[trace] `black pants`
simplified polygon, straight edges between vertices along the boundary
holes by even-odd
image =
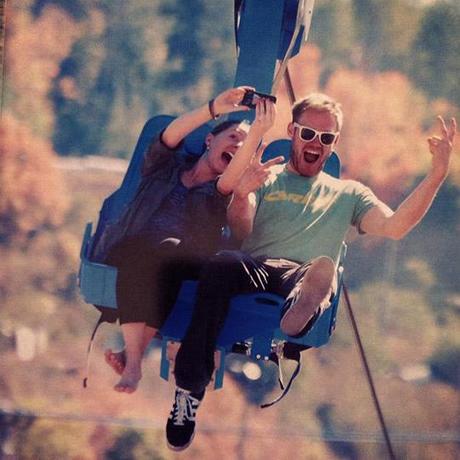
[[[214,352],[217,339],[226,319],[231,298],[238,294],[268,291],[285,297],[287,301],[296,294],[310,263],[303,264],[286,259],[254,258],[240,251],[221,251],[204,265],[200,276],[194,313],[189,327],[176,357],[175,371],[176,385],[182,388],[197,393],[203,391],[211,379],[214,368]]]
[[[197,279],[204,261],[203,257],[194,253],[177,239],[173,238],[166,239],[157,245],[153,245],[149,240],[143,237],[132,237],[124,240],[112,249],[106,263],[117,267],[118,271],[117,275],[116,294],[120,324],[136,322],[145,322],[149,327],[160,328],[167,318],[175,303],[182,281],[188,279]]]

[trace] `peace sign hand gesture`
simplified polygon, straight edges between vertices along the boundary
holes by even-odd
[[[455,136],[457,127],[455,118],[451,118],[448,128],[442,116],[437,116],[441,131],[441,136],[432,135],[428,140],[429,149],[432,155],[432,173],[444,179],[448,174],[453,146]]]
[[[254,192],[260,188],[268,178],[270,174],[270,168],[275,165],[284,162],[284,156],[278,156],[262,164],[262,156],[267,144],[260,144],[250,163],[242,175],[234,191],[234,195],[239,198],[246,198],[250,193]]]

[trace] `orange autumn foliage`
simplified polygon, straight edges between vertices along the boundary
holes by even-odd
[[[62,177],[54,166],[55,154],[49,142],[43,140],[33,135],[27,127],[8,115],[4,115],[0,127],[0,243],[8,243],[12,241],[25,241],[36,232],[42,229],[60,225],[63,221],[68,202]]]
[[[324,91],[341,102],[344,113],[344,123],[339,146],[345,166],[345,175],[369,184],[382,199],[391,200],[406,191],[412,178],[422,172],[430,155],[425,143],[425,136],[422,130],[422,123],[427,110],[427,103],[423,96],[416,91],[408,79],[400,73],[392,72],[373,74],[344,69],[333,73]]]
[[[8,19],[6,27],[7,32],[5,54],[6,84],[6,105],[16,118],[22,121],[26,121],[33,129],[35,133],[39,133],[44,137],[49,137],[52,131],[54,123],[54,115],[53,108],[48,96],[51,89],[53,80],[58,75],[60,62],[70,53],[71,47],[81,32],[79,25],[64,12],[56,7],[46,7],[38,18],[34,20],[25,7],[13,2],[8,2],[6,14]]]

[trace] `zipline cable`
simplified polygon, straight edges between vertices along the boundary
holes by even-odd
[[[351,322],[363,366],[367,377],[374,405],[376,410],[390,458],[392,460],[396,460],[390,437],[388,432],[375,387],[373,379],[362,342],[361,338],[351,304],[347,289],[344,282],[342,282],[342,287],[348,314]]]
[[[288,67],[286,67],[286,70],[284,75],[284,79],[286,87],[287,92],[291,106],[293,105],[296,99],[294,90]]]

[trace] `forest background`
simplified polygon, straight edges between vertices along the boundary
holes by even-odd
[[[110,391],[115,379],[103,364],[102,351],[106,343],[119,344],[118,330],[107,326],[97,338],[89,389],[81,390],[87,342],[97,314],[80,300],[76,283],[81,236],[85,222],[96,219],[101,202],[119,183],[144,122],[159,113],[178,114],[197,106],[232,84],[236,60],[233,32],[233,2],[204,0],[26,0],[1,2],[3,16],[1,124],[0,130],[0,457],[25,459],[176,458],[164,448],[163,428],[169,409],[173,386],[158,379],[158,350],[154,347],[146,359],[146,373],[138,393],[129,397]],[[429,167],[430,158],[425,138],[436,129],[435,115],[459,118],[460,96],[460,7],[457,1],[375,0],[316,0],[309,43],[291,62],[290,71],[297,97],[314,90],[327,92],[342,102],[346,118],[339,148],[346,176],[361,180],[392,205],[398,204]],[[458,142],[451,173],[424,222],[400,243],[351,236],[345,274],[387,421],[399,458],[457,459],[460,436],[460,338],[459,243],[460,166]],[[214,458],[217,450],[224,459],[293,458],[386,458],[377,423],[344,308],[340,310],[337,331],[327,347],[306,352],[304,369],[289,396],[274,408],[261,412],[256,404],[270,397],[276,383],[276,370],[263,365],[256,380],[245,363],[232,361],[223,390],[209,395],[200,414],[200,430],[187,458]],[[270,139],[284,137],[289,114],[287,98],[281,87],[277,128],[270,133]]]

